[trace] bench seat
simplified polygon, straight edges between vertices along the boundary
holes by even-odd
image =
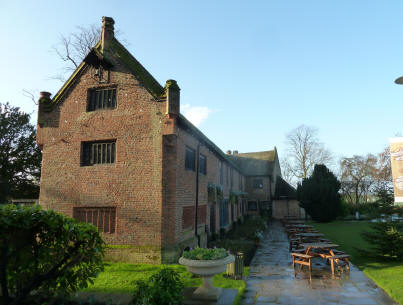
[[[339,254],[341,255],[337,255],[331,256],[332,255],[326,256],[326,259],[330,260],[332,273],[334,275],[335,264],[336,264],[341,272],[343,272],[343,267],[345,267],[348,272],[350,270],[349,263],[349,255],[343,254]]]
[[[313,256],[301,253],[298,253],[294,252],[292,253],[291,253],[293,261],[293,267],[295,270],[295,265],[298,264],[300,265],[300,271],[301,271],[303,266],[308,266],[310,273],[312,269],[312,260]]]

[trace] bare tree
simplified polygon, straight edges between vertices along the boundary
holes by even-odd
[[[315,164],[322,164],[329,165],[332,160],[332,156],[329,150],[327,150],[318,138],[318,130],[317,128],[304,125],[301,125],[290,132],[286,136],[287,153],[286,158],[282,163],[282,167],[284,174],[286,180],[288,176],[288,182],[295,185],[295,178],[300,179],[307,178],[313,171]]]
[[[52,48],[52,50],[64,64],[59,74],[53,76],[50,78],[59,80],[64,83],[72,72],[78,67],[90,51],[100,39],[101,31],[101,26],[94,24],[87,26],[77,26],[76,31],[67,35],[61,34],[59,40]],[[36,104],[38,92],[33,92],[36,90],[31,90],[23,89],[23,95],[31,100]],[[115,30],[115,35],[118,36],[122,33],[118,30]],[[128,45],[127,41],[123,39],[122,41],[124,45]]]
[[[57,55],[65,64],[60,74],[53,77],[62,81],[63,83],[66,79],[66,76],[76,69],[89,52],[95,45],[99,41],[101,33],[101,28],[94,24],[87,27],[81,26],[77,26],[77,31],[69,34],[70,35],[61,35],[58,43],[54,47],[53,45],[53,50]]]
[[[361,202],[367,202],[369,194],[374,183],[374,177],[377,171],[377,164],[378,160],[376,156],[369,154],[365,156],[354,155],[352,158],[343,157],[340,162],[341,182],[341,187],[344,198],[351,204],[357,205]]]
[[[282,178],[286,181],[291,185],[296,188],[297,186],[297,182],[298,182],[295,178],[295,177],[291,168],[291,166],[287,159],[283,158],[285,159],[281,159],[280,162]]]
[[[389,144],[383,149],[384,150],[377,155],[377,161],[376,170],[374,176],[374,185],[373,189],[374,193],[377,197],[377,199],[385,203],[393,204],[393,196],[394,192],[393,187],[392,172],[391,168],[390,151]]]
[[[380,152],[377,156],[378,158],[376,175],[375,178],[382,181],[387,182],[392,182],[391,158],[390,154],[390,150],[389,146],[386,146],[382,152]]]

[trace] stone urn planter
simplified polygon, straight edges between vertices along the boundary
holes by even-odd
[[[214,275],[224,272],[226,269],[227,264],[229,264],[235,261],[234,256],[229,254],[228,256],[221,259],[213,260],[197,260],[187,259],[182,256],[179,260],[179,264],[187,266],[187,270],[192,273],[198,276],[202,277],[202,285],[196,289],[193,293],[192,298],[198,299],[215,301],[218,300],[222,290],[221,288],[214,287],[212,283],[212,279]]]

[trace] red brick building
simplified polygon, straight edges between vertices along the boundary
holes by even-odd
[[[49,93],[42,92],[39,104],[37,142],[43,152],[40,203],[47,208],[56,210],[82,221],[90,222],[99,227],[107,244],[117,246],[111,249],[109,255],[135,262],[167,263],[176,261],[184,247],[196,245],[195,226],[195,206],[197,201],[197,231],[202,245],[206,244],[207,235],[228,228],[248,211],[246,193],[249,193],[249,210],[257,210],[262,202],[269,203],[275,191],[276,177],[281,175],[276,150],[251,154],[225,154],[201,132],[180,114],[180,90],[175,80],[168,80],[163,88],[152,76],[114,37],[114,20],[104,16],[101,39],[55,96],[51,99]]]

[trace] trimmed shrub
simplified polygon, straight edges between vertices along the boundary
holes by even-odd
[[[0,280],[3,302],[7,304],[34,304],[37,299],[44,296],[51,297],[57,295],[65,295],[88,286],[88,282],[92,283],[92,279],[103,269],[102,261],[104,250],[104,244],[96,227],[90,224],[81,223],[50,210],[42,210],[39,206],[25,207],[10,205],[0,206]],[[35,297],[31,293],[35,291]]]
[[[164,268],[152,276],[150,278],[147,282],[143,281],[138,281],[135,289],[133,293],[133,298],[132,305],[178,305],[182,304],[184,286],[180,279],[179,273],[169,268]]]

